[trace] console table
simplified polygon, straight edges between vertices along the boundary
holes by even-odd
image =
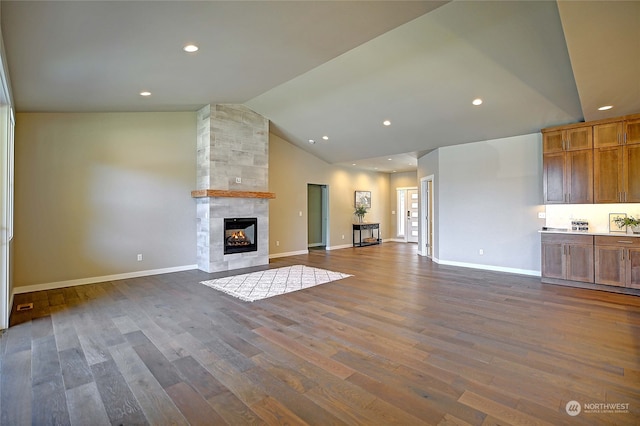
[[[353,223],[353,247],[360,247],[369,245],[380,244],[382,240],[381,240],[380,236],[379,223]],[[362,238],[362,230],[369,230],[371,234],[371,237]],[[356,230],[358,233],[358,238],[356,241]],[[376,236],[374,236],[374,229],[376,232]]]

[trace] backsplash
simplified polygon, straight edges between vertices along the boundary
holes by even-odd
[[[546,215],[546,226],[549,227],[571,229],[571,221],[574,219],[584,219],[589,222],[589,232],[609,232],[609,213],[625,213],[629,216],[640,218],[640,203],[630,203],[626,204],[569,204],[545,205]]]

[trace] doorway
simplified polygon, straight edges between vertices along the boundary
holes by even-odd
[[[308,249],[326,249],[329,240],[328,231],[328,189],[327,185],[317,184],[308,184],[307,204],[308,244]]]
[[[419,229],[419,204],[418,189],[409,189],[407,192],[407,205],[406,212],[407,210],[406,219],[406,241],[410,243],[418,243]]]
[[[396,241],[402,241],[410,243],[417,243],[419,235],[419,192],[417,187],[405,187],[403,188],[396,188],[397,194],[397,206]]]
[[[420,217],[420,239],[421,243],[418,252],[419,255],[432,258],[434,251],[434,195],[433,186],[434,176],[432,175],[420,179],[420,192],[421,196],[420,211],[424,213]]]

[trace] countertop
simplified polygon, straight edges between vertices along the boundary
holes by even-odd
[[[553,228],[551,229],[538,231],[539,233],[550,234],[557,234],[580,235],[601,236],[624,237],[633,237],[640,238],[640,234],[631,234],[619,232],[582,232],[578,231],[564,230],[560,228]]]

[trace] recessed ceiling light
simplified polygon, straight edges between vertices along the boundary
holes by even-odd
[[[477,98],[472,101],[472,103],[473,105],[478,106],[482,104],[483,102],[483,100],[479,98]]]
[[[392,158],[388,158],[388,161],[392,161]]]
[[[603,111],[608,110],[613,108],[613,106],[611,105],[604,105],[606,106],[602,106],[598,108],[598,110]]]
[[[140,94],[140,96],[146,97],[151,96],[151,92],[147,91],[142,91],[138,94]]]
[[[307,141],[311,144],[315,144],[315,140],[311,139],[310,139]]]
[[[392,173],[396,173],[396,170],[392,170]]]
[[[183,50],[188,53],[193,53],[198,51],[199,49],[199,47],[195,45],[191,44],[184,46]]]
[[[392,123],[388,120],[384,120],[386,121],[383,121],[383,125],[386,126],[390,126],[391,124]]]
[[[352,166],[356,166],[356,163],[352,163]]]
[[[327,136],[323,136],[322,138],[323,140],[327,140],[330,138]]]

